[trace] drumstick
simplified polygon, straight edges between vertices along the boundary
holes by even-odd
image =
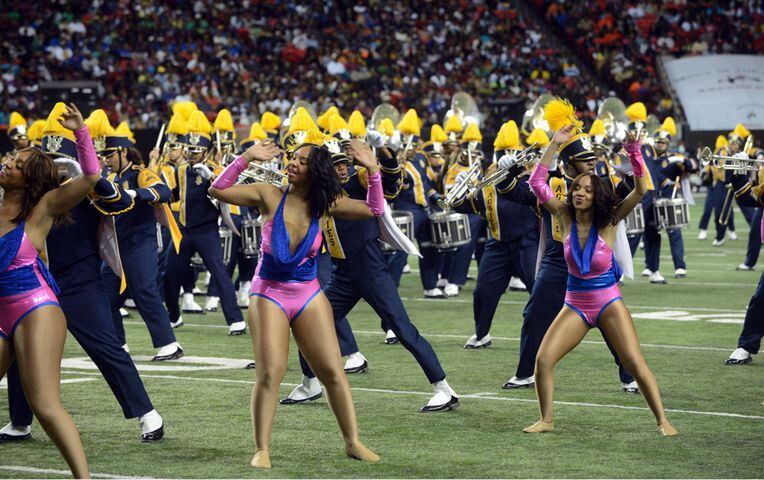
[[[161,144],[161,142],[165,128],[165,124],[163,123],[161,126],[157,140],[155,145],[155,149],[158,150]]]
[[[680,176],[677,176],[675,180],[675,184],[673,189],[671,198],[672,200],[675,198],[678,188],[680,180]]]

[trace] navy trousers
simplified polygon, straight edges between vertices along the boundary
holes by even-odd
[[[476,215],[468,214],[471,233],[471,238],[469,243],[457,248],[455,252],[450,252],[444,255],[444,261],[443,275],[450,283],[462,286],[466,283],[472,256],[475,251],[480,232],[484,221],[482,218]]]
[[[750,225],[746,258],[744,264],[750,267],[754,267],[758,260],[762,242],[760,228],[757,227],[761,224],[763,208],[752,208],[752,217],[749,223]]]
[[[141,416],[154,409],[135,366],[129,354],[123,350],[115,332],[108,300],[100,275],[101,260],[97,256],[92,256],[56,274],[56,281],[62,291],[58,298],[67,322],[67,328],[101,372],[121,407],[125,418],[133,418]],[[26,400],[21,384],[17,363],[14,361],[8,372],[8,394],[11,422],[17,426],[31,425],[33,414]]]
[[[414,225],[414,235],[417,241],[421,256],[418,261],[421,282],[424,290],[430,290],[436,288],[439,273],[442,260],[442,255],[432,244],[429,219],[426,211],[423,207],[416,205],[412,206],[404,205],[400,209],[412,213]],[[391,260],[390,271],[397,286],[399,282],[403,267],[405,263],[400,256]]]
[[[755,292],[750,301],[747,309],[743,327],[738,343],[738,347],[744,349],[752,354],[757,354],[760,348],[762,337],[764,337],[764,273],[763,271]]]
[[[227,324],[243,321],[243,316],[237,304],[235,290],[230,276],[223,261],[223,254],[218,226],[214,222],[196,227],[182,230],[183,236],[179,254],[172,248],[169,253],[167,277],[165,281],[165,297],[170,319],[175,322],[180,315],[179,298],[182,277],[189,264],[191,258],[195,252],[199,253],[207,269],[211,274],[211,284],[216,284],[216,288],[220,298],[222,308]]]
[[[340,348],[341,354],[346,356],[359,351],[352,329],[346,317],[343,317],[340,321],[335,320],[335,327]],[[333,269],[333,265],[331,257],[328,253],[320,253],[318,260],[318,281],[324,292],[331,282]],[[303,373],[311,378],[315,376],[303,356],[299,351],[299,360]]]
[[[431,383],[443,380],[446,376],[431,345],[418,331],[409,318],[389,271],[386,259],[376,242],[370,242],[363,250],[349,259],[337,261],[332,281],[324,292],[332,306],[334,318],[344,319],[360,299],[364,299],[393,331],[400,342],[415,358]],[[303,372],[307,375],[313,376],[307,372]]]
[[[167,345],[176,341],[175,336],[169,322],[169,318],[157,286],[157,239],[155,234],[129,236],[120,242],[120,254],[127,284],[127,294],[134,300],[135,304],[149,331],[153,346],[157,348]],[[127,343],[122,318],[119,311],[127,295],[119,293],[120,279],[108,266],[104,264],[101,271],[103,283],[109,296],[113,321],[117,337],[122,344]]]
[[[719,221],[722,214],[722,210],[727,194],[727,188],[721,181],[715,185],[708,186],[706,199],[704,205],[704,210],[699,223],[699,229],[703,230],[707,230],[709,221],[713,212],[714,218],[714,222],[716,230],[716,239],[723,239],[727,226],[720,225]],[[734,212],[730,212],[728,223],[729,228],[734,231]]]
[[[520,359],[515,375],[519,378],[527,378],[534,374],[536,356],[545,333],[564,305],[564,301],[567,284],[567,268],[564,261],[544,259],[535,280],[530,298],[524,310],[524,316],[520,344]],[[631,383],[635,379],[622,365],[614,349],[603,333],[604,339],[618,367],[621,383]]]
[[[517,276],[524,282],[529,293],[533,288],[538,242],[528,236],[524,236],[512,241],[502,242],[491,239],[487,240],[479,266],[476,286],[473,292],[473,311],[476,328],[475,332],[477,339],[481,339],[489,333],[492,322],[501,297],[506,290],[512,276]]]
[[[231,260],[225,266],[227,276],[232,279],[236,269],[238,266],[238,276],[233,283],[236,289],[241,283],[251,281],[256,267],[257,257],[247,258],[241,249],[242,245],[241,237],[232,233],[232,249]],[[217,285],[213,282],[211,282],[208,289],[207,296],[219,296]]]

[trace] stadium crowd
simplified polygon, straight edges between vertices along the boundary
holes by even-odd
[[[18,2],[0,14],[0,24],[5,35],[0,47],[0,116],[16,110],[32,118],[41,117],[38,92],[40,81],[100,79],[106,104],[113,119],[129,119],[134,127],[155,126],[160,118],[167,118],[168,101],[187,93],[205,112],[228,106],[238,123],[246,124],[266,109],[283,115],[294,99],[309,100],[321,108],[331,103],[345,109],[358,108],[367,115],[381,101],[388,101],[403,109],[414,106],[427,121],[441,121],[453,93],[462,89],[473,94],[481,105],[495,97],[526,97],[531,104],[539,94],[551,91],[574,101],[585,115],[593,117],[597,99],[606,94],[568,58],[549,46],[539,31],[524,22],[507,2],[454,0],[433,2],[394,1],[370,2],[364,6],[353,2],[330,1],[314,3],[290,0],[268,2],[195,0],[190,9],[180,1],[96,2],[74,0],[41,4]]]
[[[764,53],[764,7],[761,2],[740,0],[723,2],[706,0],[693,1],[679,0],[668,2],[660,0],[597,0],[585,2],[560,0],[534,0],[535,6],[582,58],[586,60],[605,81],[616,87],[620,97],[630,102],[641,101],[647,104],[648,110],[662,116],[671,114],[671,100],[661,86],[656,70],[656,59],[661,55],[673,56],[736,53]]]

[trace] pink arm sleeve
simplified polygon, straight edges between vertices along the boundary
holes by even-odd
[[[84,126],[74,131],[74,135],[76,140],[76,145],[78,160],[82,170],[85,175],[100,175],[101,170],[100,166],[88,128]]]
[[[553,195],[552,190],[546,182],[549,167],[542,163],[537,164],[529,178],[528,183],[541,204],[548,202]]]
[[[212,182],[211,186],[219,190],[223,190],[235,184],[240,174],[247,168],[248,164],[240,155],[232,163],[228,165],[218,177]]]
[[[375,217],[379,217],[383,215],[384,211],[385,203],[384,195],[381,180],[381,173],[378,171],[368,176],[368,187],[367,191],[366,204],[371,212]]]
[[[631,164],[634,177],[644,177],[644,167],[643,158],[641,152],[641,142],[625,143],[624,148],[628,154],[629,158]]]

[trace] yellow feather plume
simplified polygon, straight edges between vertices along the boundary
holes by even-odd
[[[42,137],[46,122],[45,120],[35,120],[29,127],[27,133],[28,137],[31,142],[39,142]]]
[[[172,105],[172,110],[174,115],[179,114],[187,121],[189,120],[192,113],[198,110],[197,106],[194,102],[190,101],[186,101],[184,102],[177,102]]]
[[[409,109],[399,123],[398,122],[397,128],[401,133],[403,135],[413,135],[420,136],[421,129],[418,115],[415,109]]]
[[[102,109],[95,109],[85,120],[85,124],[88,128],[90,134],[92,138],[102,138],[108,136],[112,136],[116,133],[110,123],[106,112]]]
[[[27,126],[27,121],[23,116],[17,112],[12,112],[10,116],[8,130],[12,130],[20,125]]]
[[[448,141],[448,136],[440,125],[436,124],[431,127],[430,136],[430,141],[434,143],[442,143]]]
[[[453,116],[449,117],[445,124],[444,129],[446,133],[460,133],[464,128],[464,127],[459,119],[456,115],[451,115]]]
[[[204,113],[198,110],[192,113],[187,124],[188,134],[197,134],[211,140],[212,126]]]
[[[641,102],[635,102],[628,107],[625,112],[628,117],[631,121],[639,121],[644,122],[647,118],[647,112],[645,104]]]
[[[738,137],[742,139],[746,139],[750,134],[750,133],[745,127],[742,123],[738,123],[732,133]]]
[[[330,128],[332,116],[339,115],[339,111],[336,106],[332,106],[324,112],[318,116],[317,121],[318,127],[327,132]]]
[[[360,111],[356,110],[351,113],[348,123],[350,132],[353,136],[358,138],[365,137],[366,133],[366,127],[364,118]]]
[[[606,131],[605,126],[603,121],[597,118],[592,124],[588,133],[592,137],[600,135],[606,135]]]
[[[182,114],[178,113],[172,116],[166,130],[167,133],[171,133],[179,135],[183,135],[187,134],[188,130],[187,125],[187,121]]]
[[[66,112],[66,105],[62,102],[57,102],[47,118],[45,127],[43,133],[44,136],[49,135],[58,136],[62,136],[72,141],[76,141],[73,132],[67,129],[60,124],[58,120],[61,118],[63,113]]]
[[[117,136],[123,136],[128,138],[131,142],[135,143],[135,139],[134,134],[130,128],[127,121],[122,121],[115,129]]]
[[[479,130],[478,126],[474,123],[470,123],[466,128],[462,136],[462,141],[470,141],[468,142],[477,141],[482,141],[482,135]],[[518,144],[519,142],[519,131],[518,133]]]
[[[547,103],[544,109],[544,116],[548,123],[551,131],[555,132],[563,127],[571,124],[575,126],[575,131],[579,133],[583,130],[583,125],[581,121],[577,119],[573,105],[567,100],[559,98],[555,98]]]
[[[676,136],[677,131],[675,122],[672,117],[667,117],[664,121],[659,130],[665,131],[672,136]]]
[[[281,123],[281,119],[275,114],[269,111],[265,111],[261,116],[260,123],[262,127],[266,132],[271,131],[276,131],[280,127]]]
[[[384,118],[377,127],[379,132],[389,137],[393,135],[395,128],[390,118]]]
[[[266,139],[267,135],[259,122],[254,122],[250,128],[249,136],[247,140],[257,141]]]
[[[515,121],[511,120],[504,123],[500,129],[494,142],[494,148],[498,150],[511,149],[517,149],[522,148],[518,126]],[[465,132],[465,137],[470,129],[470,127],[475,124],[471,124]]]
[[[550,140],[544,130],[540,128],[535,128],[527,138],[525,142],[529,145],[533,145],[535,143],[540,147],[545,147],[550,144]]]
[[[341,130],[345,130],[349,131],[349,126],[347,122],[343,119],[341,115],[337,114],[332,117],[329,127],[329,132],[332,136]]]
[[[214,123],[214,128],[219,131],[227,132],[234,131],[234,125],[232,116],[231,112],[227,109],[221,109],[218,113]]]
[[[297,111],[292,117],[290,123],[288,134],[296,131],[307,131],[319,128],[317,126],[306,109],[300,106]]]
[[[302,145],[312,145],[321,146],[325,143],[326,139],[326,135],[317,129],[308,130],[301,144]]]
[[[719,150],[721,148],[725,148],[728,146],[728,142],[727,138],[723,135],[719,135],[716,139],[715,146],[715,150]]]

